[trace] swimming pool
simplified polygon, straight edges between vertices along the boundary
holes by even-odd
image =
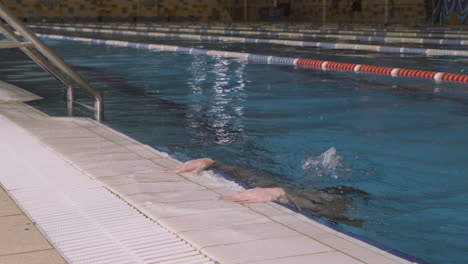
[[[130,48],[85,44],[67,41],[47,40],[48,44],[69,62],[98,89],[103,92],[105,100],[105,123],[118,130],[158,149],[169,152],[182,159],[209,157],[235,165],[256,168],[277,176],[278,180],[310,188],[317,188],[341,185],[351,186],[370,193],[370,199],[354,201],[352,215],[366,221],[362,227],[340,226],[345,230],[358,234],[432,263],[465,263],[468,207],[467,200],[468,142],[463,138],[468,128],[468,96],[465,84],[438,83],[419,79],[399,79],[382,76],[312,71],[277,65],[247,64],[231,59],[166,52],[155,52]],[[1,50],[0,78],[46,98],[31,104],[50,114],[66,115],[65,91],[58,83],[16,52]],[[422,63],[420,69],[458,72],[466,68],[467,61],[462,58],[451,59],[405,56],[406,60],[394,55],[374,54],[363,56],[358,52],[323,52],[320,56],[332,58],[341,57],[355,63],[370,60],[384,62],[386,66],[414,68]],[[319,155],[334,146],[343,163],[333,169],[323,165],[305,166],[307,160],[316,160]],[[259,53],[262,49],[252,45],[223,45],[223,48]],[[314,56],[304,50],[290,51],[279,49],[267,53],[277,55],[293,52],[303,55]]]

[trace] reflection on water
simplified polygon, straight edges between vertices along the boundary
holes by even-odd
[[[240,64],[232,65],[232,61],[225,59],[220,59],[212,64],[207,62],[205,56],[197,56],[192,62],[188,69],[190,76],[187,83],[190,89],[190,93],[189,112],[186,119],[188,126],[191,141],[195,144],[204,144],[227,145],[232,144],[244,138],[244,126],[243,122],[244,112],[244,101],[247,95],[244,90],[245,85],[243,75],[244,64]],[[206,87],[208,77],[211,81],[209,83],[210,87]]]

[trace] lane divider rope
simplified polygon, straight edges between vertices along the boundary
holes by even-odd
[[[308,59],[300,58],[282,57],[235,52],[201,49],[167,45],[151,44],[112,40],[96,39],[76,37],[71,37],[58,35],[36,34],[43,38],[58,39],[87,42],[94,44],[99,44],[138,48],[152,50],[170,51],[183,53],[234,58],[248,61],[254,63],[259,63],[294,66],[318,70],[363,73],[370,73],[379,74],[397,77],[412,77],[430,79],[437,81],[459,82],[468,83],[468,75],[442,72],[438,72],[387,67],[337,62]]]

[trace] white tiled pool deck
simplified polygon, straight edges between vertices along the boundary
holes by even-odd
[[[41,145],[50,150],[51,155],[56,155],[65,163],[71,165],[116,194],[115,199],[121,199],[127,202],[149,218],[158,223],[212,260],[220,263],[283,264],[307,263],[354,264],[358,263],[393,264],[411,262],[391,254],[344,234],[338,232],[312,220],[274,203],[260,204],[240,204],[218,200],[219,195],[230,194],[242,187],[208,173],[174,175],[165,173],[165,169],[175,167],[179,162],[169,156],[113,130],[91,119],[83,118],[65,118],[49,117],[22,102],[39,98],[19,89],[0,82],[0,124],[0,146],[14,147],[13,135],[7,134],[8,128],[21,129],[25,136],[33,138]],[[41,162],[41,160],[23,160],[24,164],[30,167]],[[0,264],[3,257],[15,253],[1,250],[0,255]],[[0,231],[4,224],[0,214]],[[0,160],[0,166],[4,167],[6,160]],[[172,263],[185,263],[182,259]]]

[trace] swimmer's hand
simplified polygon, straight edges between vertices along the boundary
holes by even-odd
[[[286,192],[281,188],[255,188],[253,189],[245,190],[234,194],[229,196],[221,196],[222,201],[223,200],[244,203],[260,203],[271,202],[276,201],[283,202],[288,199],[286,197]]]
[[[200,158],[202,159],[197,159],[188,161],[180,165],[175,168],[167,170],[166,171],[170,173],[177,173],[194,172],[198,174],[199,173],[204,170],[210,166],[214,163],[214,160],[213,160],[209,158]]]

